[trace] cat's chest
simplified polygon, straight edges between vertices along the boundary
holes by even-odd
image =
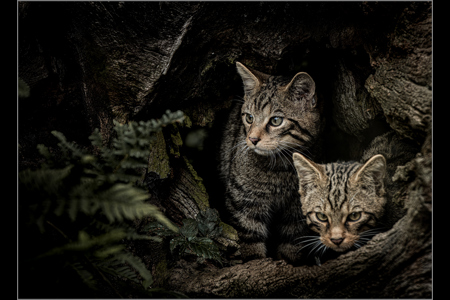
[[[283,170],[277,169],[271,169],[270,164],[265,164],[261,161],[257,163],[253,160],[246,160],[244,159],[239,162],[234,164],[232,168],[232,175],[240,187],[241,185],[247,193],[263,194],[267,197],[276,199],[279,198],[290,198],[297,195],[298,187],[298,179],[294,170],[287,169]]]

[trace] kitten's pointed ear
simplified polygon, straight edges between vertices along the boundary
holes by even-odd
[[[313,79],[312,79],[310,75],[304,72],[298,72],[293,78],[284,88],[284,91],[290,94],[294,99],[299,100],[304,99],[310,102],[313,107],[317,104],[315,96],[315,83]]]
[[[257,77],[256,75],[252,73],[249,69],[239,62],[236,62],[236,66],[237,70],[243,81],[244,85],[244,90],[246,94],[250,92],[255,90],[261,83],[261,82]]]
[[[298,153],[293,153],[293,160],[295,168],[296,168],[299,179],[299,193],[303,196],[309,184],[317,183],[325,180],[326,177],[324,167],[313,162],[306,158],[302,155]]]
[[[383,155],[377,154],[372,157],[362,166],[354,173],[350,179],[351,181],[356,183],[358,182],[363,183],[367,182],[369,184],[375,184],[378,192],[383,192],[384,180],[386,173],[387,169],[386,165],[386,161]]]

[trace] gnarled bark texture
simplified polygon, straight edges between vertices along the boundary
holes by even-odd
[[[236,60],[265,73],[277,75],[292,75],[300,71],[307,71],[315,79],[320,101],[324,104],[327,122],[324,139],[324,161],[358,159],[367,144],[377,135],[390,129],[415,142],[421,152],[396,177],[404,179],[406,215],[390,230],[377,236],[366,246],[317,266],[293,267],[282,261],[263,259],[223,268],[181,261],[172,268],[164,255],[142,255],[160,285],[196,297],[298,297],[302,298],[391,297],[431,298],[431,54],[431,2],[249,2],[245,3],[185,2],[19,2],[19,77],[30,86],[30,97],[19,100],[19,170],[39,164],[36,144],[56,145],[49,132],[55,130],[64,132],[68,139],[88,147],[87,138],[96,127],[100,129],[107,145],[111,140],[113,119],[120,122],[157,118],[167,109],[184,111],[188,118],[183,126],[167,127],[158,135],[150,157],[144,180],[151,191],[151,202],[157,205],[177,224],[210,205],[221,209],[214,146],[220,136],[220,126],[233,99],[242,95],[242,84],[235,68]],[[237,249],[236,231],[228,227],[220,242],[228,255]],[[205,143],[200,142],[191,149],[185,141],[190,133],[199,129],[210,136]],[[159,272],[161,262],[170,267]]]

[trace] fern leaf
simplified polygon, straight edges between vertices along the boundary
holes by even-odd
[[[114,245],[109,247],[103,248],[95,252],[94,255],[99,258],[105,258],[109,256],[117,253],[120,252],[125,249],[125,245],[121,244],[117,245]]]
[[[81,263],[77,262],[70,264],[70,266],[75,270],[78,275],[86,285],[92,289],[96,289],[97,282],[95,279],[95,278],[91,272],[87,271]]]
[[[76,159],[81,159],[86,153],[73,143],[72,142],[68,142],[65,136],[61,132],[55,131],[50,132],[60,141],[58,145],[64,152],[68,158],[72,157]]]
[[[48,148],[44,145],[42,144],[38,144],[37,147],[38,151],[47,161],[51,161],[52,159],[51,155]]]
[[[117,259],[116,254],[109,259],[100,260],[97,264],[97,267],[102,271],[110,274],[114,276],[120,276],[122,277],[130,280],[137,283],[141,283],[140,282],[135,271],[132,270],[129,266],[125,265],[124,264],[122,260]]]
[[[117,242],[123,239],[126,235],[123,230],[117,229],[99,236],[90,237],[86,232],[82,231],[79,232],[79,236],[78,241],[70,242],[60,247],[55,248],[43,254],[38,257],[43,257],[50,256],[58,254],[62,254],[68,251],[87,251],[96,246],[104,246],[114,242]]]
[[[133,269],[135,269],[143,279],[142,285],[146,290],[153,282],[153,278],[152,280],[151,272],[147,269],[145,265],[139,258],[128,253],[121,253],[115,256],[118,260],[119,260],[130,265]]]
[[[99,149],[103,148],[103,139],[101,134],[98,128],[96,128],[89,138],[90,141],[91,139],[91,144],[94,146],[101,148]]]

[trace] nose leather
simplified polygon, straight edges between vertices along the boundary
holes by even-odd
[[[249,137],[249,140],[255,145],[261,140],[258,138]]]
[[[343,239],[344,238],[339,238],[335,239],[331,238],[333,239],[329,239],[336,245],[340,245],[342,243]]]

